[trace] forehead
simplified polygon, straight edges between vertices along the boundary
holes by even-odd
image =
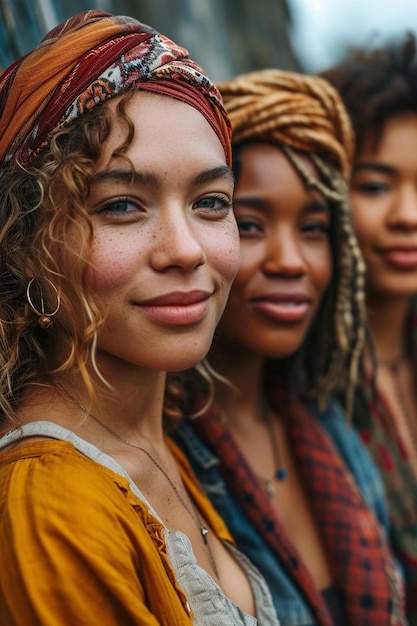
[[[224,163],[226,159],[221,142],[205,117],[191,105],[165,95],[151,93],[137,90],[125,104],[126,113],[134,129],[133,138],[125,153],[134,163],[151,167],[173,165],[179,166],[184,158],[196,160],[196,165],[214,161]],[[98,165],[99,169],[109,164],[115,150],[124,144],[128,135],[128,125],[117,109],[120,98],[116,98],[108,103],[110,112],[111,130],[108,138],[104,145]]]
[[[283,196],[296,195],[305,198],[322,198],[321,194],[307,187],[304,179],[285,153],[277,144],[257,142],[248,144],[240,148],[237,157],[238,165],[236,193],[244,192],[250,188],[260,194],[278,197]],[[297,159],[308,174],[314,178],[318,177],[317,169],[306,155],[297,152]]]
[[[356,160],[365,159],[370,157],[377,158],[388,162],[401,158],[404,152],[414,151],[417,155],[417,113],[402,113],[387,118],[385,122],[381,128],[374,128],[363,134],[360,142]]]
[[[265,143],[249,144],[243,148],[240,155],[241,164],[235,189],[234,204],[236,213],[249,210],[258,211],[277,221],[286,220],[298,222],[299,218],[307,214],[320,213],[330,214],[331,208],[321,193],[308,186],[285,152],[276,145]],[[313,177],[317,176],[316,168],[305,155],[298,155],[303,167]]]
[[[252,174],[265,175],[273,171],[273,177],[277,180],[288,175],[290,172],[293,177],[298,177],[302,183],[301,176],[281,147],[277,144],[264,142],[252,142],[238,148],[237,155],[238,166],[241,174],[243,169],[245,175]],[[314,177],[318,177],[318,171],[310,159],[304,153],[293,151],[305,170]]]

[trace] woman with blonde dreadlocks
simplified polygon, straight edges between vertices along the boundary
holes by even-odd
[[[229,526],[232,536],[267,579],[282,626],[404,624],[401,585],[386,538],[386,514],[383,488],[368,453],[346,421],[344,410],[329,396],[342,382],[347,388],[347,411],[350,406],[364,339],[364,266],[353,231],[346,185],[353,148],[351,126],[336,91],[324,80],[271,69],[243,75],[220,86],[232,124],[236,185],[233,202],[241,239],[241,264],[209,355],[207,379],[190,375],[187,413],[195,417],[182,423],[173,435],[186,454],[208,495]],[[213,399],[209,401],[207,381],[212,380]]]

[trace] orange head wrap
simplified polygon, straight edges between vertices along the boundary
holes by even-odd
[[[327,304],[319,311],[302,353],[306,387],[323,402],[338,385],[345,386],[347,414],[351,415],[353,398],[365,336],[366,311],[364,293],[365,268],[354,233],[347,185],[349,178],[354,146],[354,137],[349,117],[338,93],[326,80],[318,77],[270,69],[244,74],[219,85],[232,126],[233,146],[259,141],[276,144],[284,150],[308,189],[316,189],[328,201],[334,218],[333,263],[335,270],[326,295]],[[298,157],[297,151],[305,154],[316,167],[317,173],[313,176]]]
[[[230,126],[217,89],[198,65],[189,59],[187,51],[151,28],[129,17],[113,15],[92,10],[80,14],[68,20],[48,33],[38,47],[12,64],[0,78],[0,166],[20,164],[26,167],[46,145],[54,132],[97,104],[117,95],[130,87],[162,93],[186,102],[201,112],[211,125],[222,143],[229,165],[231,161]]]
[[[353,151],[353,135],[350,122],[341,100],[335,89],[326,81],[321,78],[272,69],[268,69],[245,74],[218,85],[223,97],[232,126],[234,145],[247,141],[258,140],[277,143],[307,153],[313,153],[333,164],[346,180],[349,174]]]

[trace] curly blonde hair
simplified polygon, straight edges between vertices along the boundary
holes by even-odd
[[[299,359],[307,389],[324,401],[332,390],[342,384],[347,390],[346,401],[349,412],[352,404],[353,391],[357,382],[360,358],[365,338],[365,331],[364,264],[354,232],[347,186],[354,149],[354,138],[351,124],[343,104],[336,90],[323,78],[271,69],[266,69],[241,75],[219,85],[232,126],[236,173],[238,178],[240,148],[251,142],[265,142],[275,144],[282,148],[298,172],[306,187],[319,191],[332,207],[332,226],[330,237],[333,260],[333,275],[331,283]],[[311,160],[319,176],[313,176],[299,158],[300,153]]]

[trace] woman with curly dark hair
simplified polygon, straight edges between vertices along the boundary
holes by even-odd
[[[51,30],[38,47],[12,65],[0,79],[0,623],[4,626],[99,624],[104,626],[279,625],[263,576],[235,548],[226,527],[200,489],[182,453],[164,436],[164,417],[173,413],[175,390],[167,380],[167,372],[192,367],[206,356],[239,262],[239,238],[233,214],[230,125],[217,88],[182,47],[133,18],[87,10]]]
[[[415,334],[417,325],[417,54],[415,37],[410,34],[401,40],[379,48],[354,50],[346,60],[323,74],[338,90],[350,115],[356,136],[356,146],[350,187],[354,213],[354,225],[366,265],[366,299],[370,332],[370,343],[364,357],[365,383],[356,394],[354,420],[382,473],[389,496],[393,544],[405,571],[407,591],[407,607],[410,623],[417,624],[417,343]]]

